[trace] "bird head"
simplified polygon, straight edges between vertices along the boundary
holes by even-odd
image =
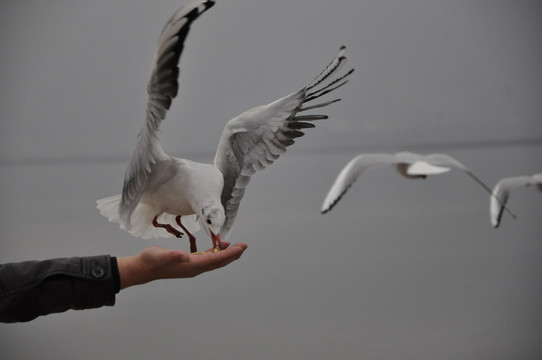
[[[213,247],[221,243],[220,231],[226,219],[224,210],[222,205],[217,204],[213,205],[204,206],[200,211],[198,215],[205,231],[211,238],[213,242]]]

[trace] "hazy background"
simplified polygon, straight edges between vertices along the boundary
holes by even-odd
[[[225,121],[252,107],[272,101],[305,85],[332,59],[341,44],[348,45],[349,66],[357,68],[349,84],[338,92],[343,101],[327,109],[330,118],[313,129],[271,167],[255,175],[248,188],[230,240],[247,242],[250,246],[238,263],[190,280],[160,281],[120,292],[114,307],[50,315],[25,324],[0,324],[0,356],[4,359],[130,359],[504,359],[540,359],[542,355],[542,195],[530,187],[516,190],[509,203],[519,217],[516,221],[505,215],[500,229],[489,226],[489,196],[459,170],[423,181],[407,181],[390,168],[366,172],[330,214],[319,215],[320,205],[335,177],[348,160],[362,152],[446,152],[463,162],[492,187],[502,177],[533,174],[542,170],[542,2],[535,1],[335,0],[276,0],[272,1],[218,0],[216,6],[195,22],[181,60],[181,90],[162,128],[162,143],[167,153],[210,163]],[[98,214],[94,200],[120,192],[125,168],[144,117],[147,82],[156,41],[165,21],[185,1],[62,1],[7,0],[0,4],[0,107],[2,112],[1,153],[0,262],[103,254],[132,255],[153,244],[188,249],[187,240],[143,240],[134,238]],[[198,235],[200,248],[210,247],[210,241],[202,231]]]

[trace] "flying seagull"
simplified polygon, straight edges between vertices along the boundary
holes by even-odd
[[[314,100],[344,85],[353,69],[340,76],[335,75],[346,61],[344,45],[334,59],[317,77],[304,87],[280,99],[247,111],[227,122],[219,141],[213,164],[205,164],[169,156],[162,150],[158,138],[159,127],[178,90],[179,61],[189,29],[193,21],[214,5],[214,1],[198,0],[180,8],[167,23],[160,36],[148,85],[148,101],[145,120],[138,137],[136,146],[126,170],[122,193],[96,201],[101,214],[135,236],[146,238],[175,236],[179,238],[185,234],[190,238],[190,252],[197,252],[196,240],[192,233],[199,229],[198,221],[213,241],[213,247],[221,247],[221,241],[228,238],[246,188],[253,174],[271,164],[294,143],[294,139],[304,135],[303,130],[316,126],[310,121],[327,119],[326,115],[306,114],[305,111],[327,106],[341,99],[308,104]]]
[[[326,213],[330,211],[344,195],[356,180],[365,170],[390,165],[395,166],[397,171],[406,178],[417,179],[424,179],[428,176],[441,174],[450,171],[452,167],[462,170],[484,188],[488,193],[492,193],[491,189],[460,162],[449,155],[437,153],[424,155],[410,152],[400,152],[395,154],[379,153],[373,153],[361,154],[353,158],[342,170],[331,187],[321,207],[321,212]]]
[[[542,191],[542,172],[531,176],[523,176],[503,178],[496,184],[493,190],[493,196],[490,197],[490,217],[492,225],[496,228],[500,225],[501,220],[504,208],[512,190],[521,187],[531,186],[535,187],[540,191]]]

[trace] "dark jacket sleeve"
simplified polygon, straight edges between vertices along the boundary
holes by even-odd
[[[30,261],[0,265],[0,322],[23,322],[32,320],[39,316],[54,313],[62,312],[72,309],[77,310],[95,308],[106,305],[113,306],[115,302],[115,281],[116,259],[106,255],[100,256],[63,258],[40,261]]]

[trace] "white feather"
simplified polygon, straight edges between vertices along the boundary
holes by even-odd
[[[156,213],[156,209],[153,206],[140,202],[132,214],[131,219],[132,227],[128,230],[131,235],[145,239],[164,237],[165,238],[172,237],[172,235],[162,228],[157,228],[152,225],[152,221]],[[121,229],[126,230],[125,225],[121,222],[118,209],[121,197],[122,195],[118,194],[97,201],[97,207],[102,215],[107,218],[110,222],[118,223]],[[183,225],[187,228],[189,232],[193,234],[201,229],[196,214],[182,216],[181,221]],[[159,223],[172,224],[176,224],[175,215],[166,213],[162,213],[157,219]]]

